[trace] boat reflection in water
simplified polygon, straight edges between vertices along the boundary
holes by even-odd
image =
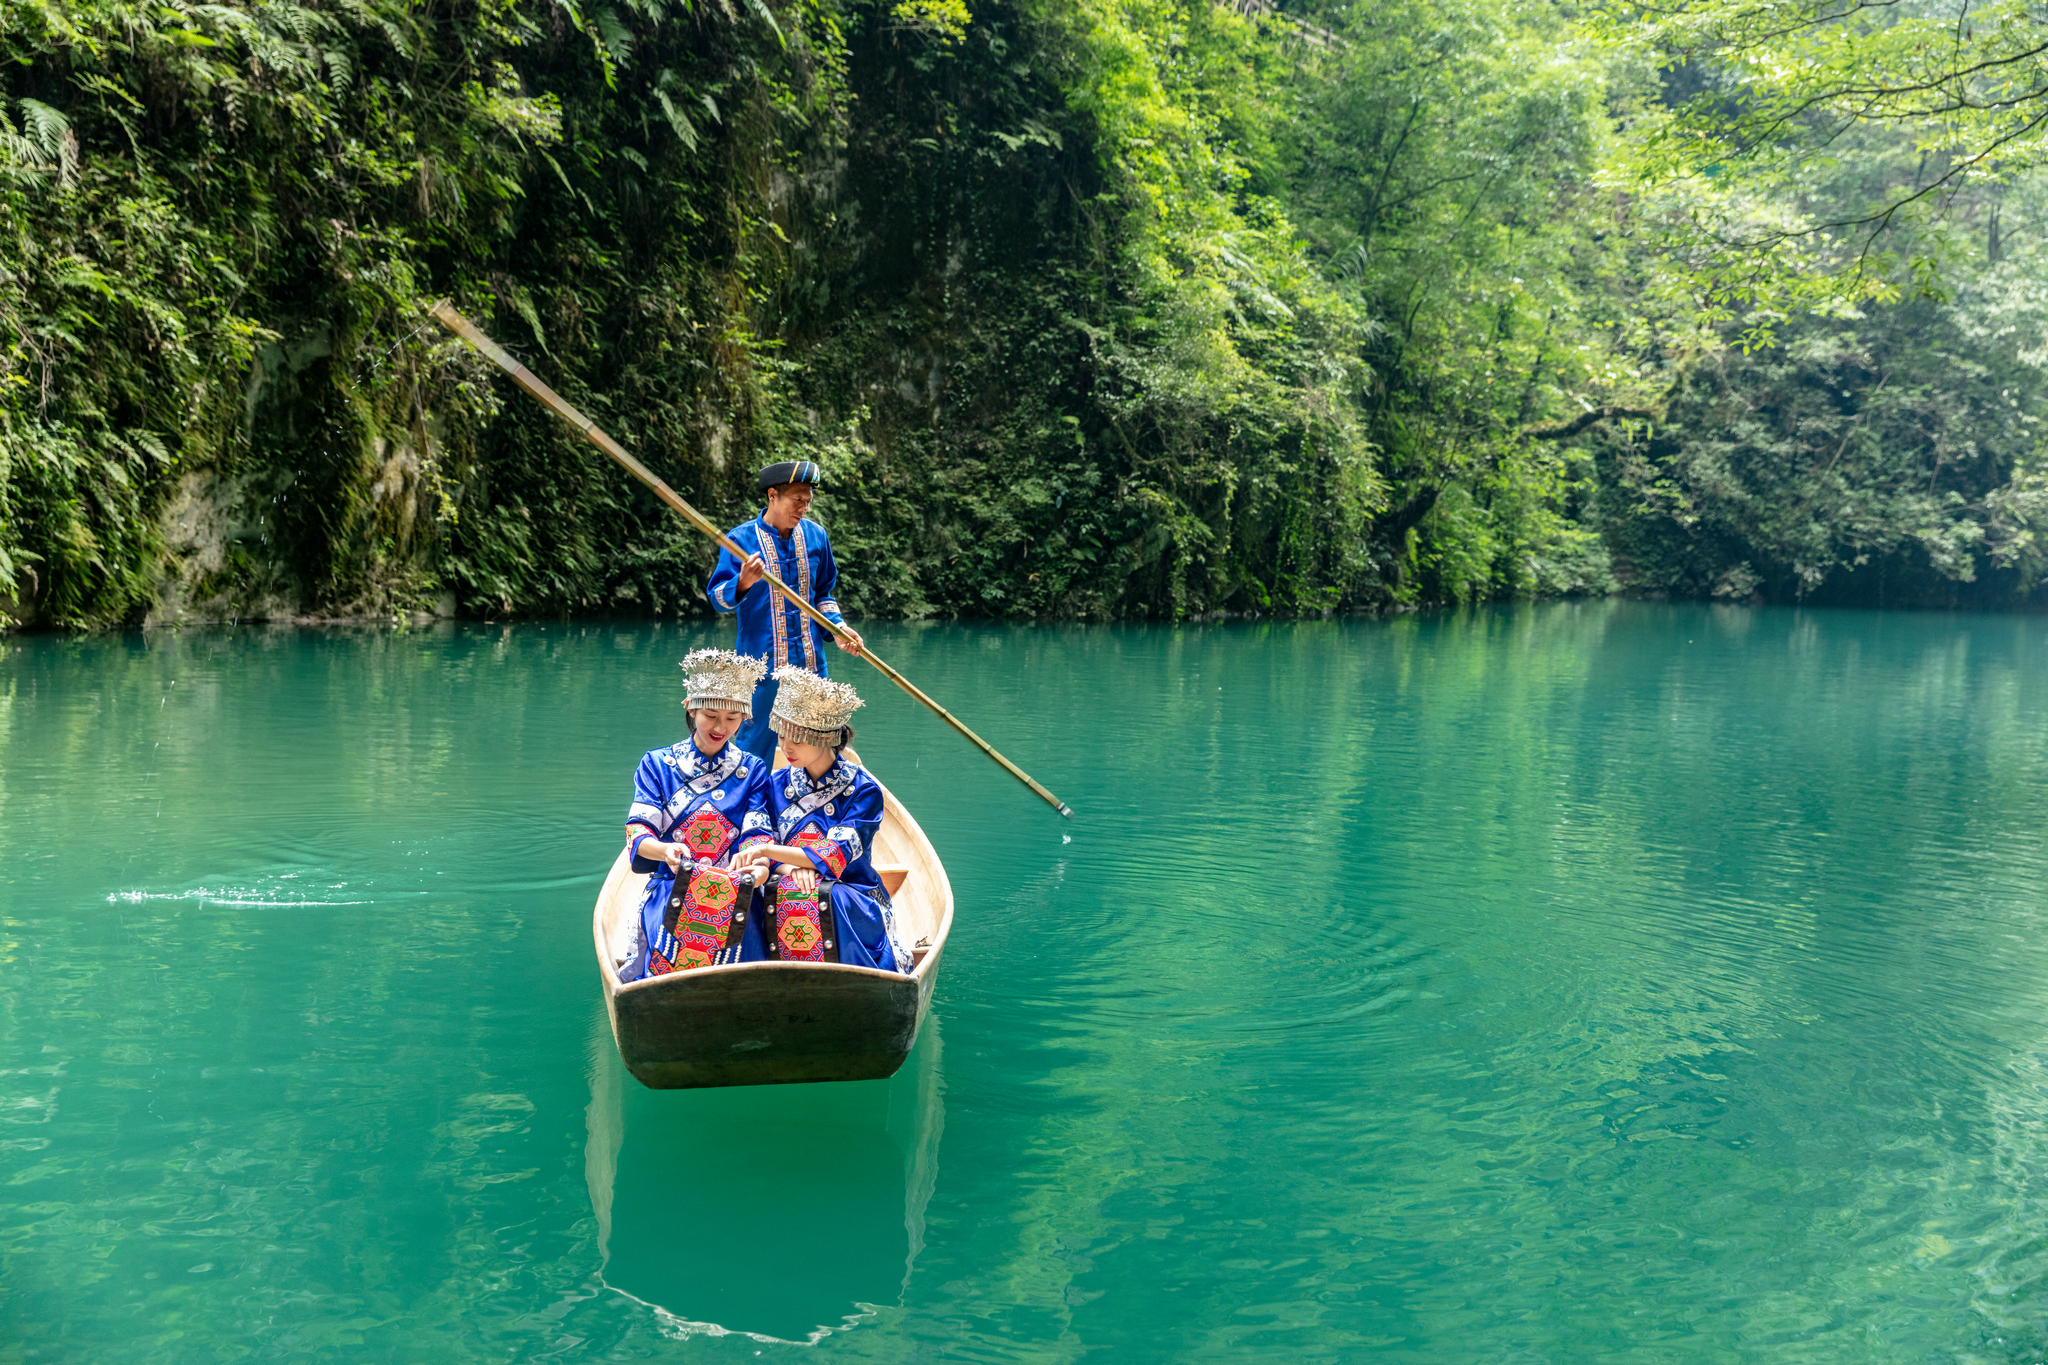
[[[935,1180],[944,1106],[939,1020],[930,1018],[905,1066],[888,1081],[656,1091],[632,1082],[621,1061],[604,1011],[598,1011],[591,1043],[586,1170],[606,1288],[645,1304],[671,1335],[740,1333],[765,1339],[808,1343],[858,1325],[877,1308],[901,1303],[923,1240],[925,1212]]]

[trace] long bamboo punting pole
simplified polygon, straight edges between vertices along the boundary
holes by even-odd
[[[516,383],[544,404],[645,485],[690,524],[744,562],[748,554],[651,471],[481,331],[443,299],[430,310],[433,317],[509,374]],[[859,654],[905,691],[922,703],[1064,816],[1073,817],[1068,806],[864,645]],[[764,566],[764,578],[822,629],[837,636],[832,623]]]

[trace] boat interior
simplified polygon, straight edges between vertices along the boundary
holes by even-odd
[[[891,899],[901,941],[912,952],[912,975],[921,977],[938,952],[952,923],[953,897],[945,869],[916,821],[884,784],[885,817],[874,843],[872,862]],[[598,900],[604,940],[615,947],[603,965],[614,989],[633,990],[661,979],[621,984],[616,980],[617,945],[632,934],[631,921],[643,896],[648,876],[632,872],[623,849]],[[794,964],[751,963],[696,969],[710,971],[786,967]],[[779,750],[773,756],[777,772],[786,765]],[[847,755],[865,768],[856,751],[848,748]]]

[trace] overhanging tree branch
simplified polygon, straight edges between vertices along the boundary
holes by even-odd
[[[1659,414],[1649,409],[1611,405],[1602,405],[1583,413],[1567,422],[1553,425],[1528,427],[1521,433],[1527,438],[1546,441],[1560,441],[1569,439],[1602,422],[1616,418],[1639,420],[1657,420]]]

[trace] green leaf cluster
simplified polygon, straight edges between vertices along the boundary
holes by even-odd
[[[1783,43],[1717,1],[1694,19],[1583,17],[1542,0],[1395,0],[1380,6],[1193,0],[234,0],[221,4],[19,0],[0,21],[0,614],[60,626],[219,617],[699,612],[711,549],[423,315],[448,296],[701,507],[733,523],[751,512],[756,466],[800,454],[827,467],[822,498],[856,614],[1117,618],[1325,612],[1614,591],[1855,598],[1873,565],[1895,565],[1924,595],[1958,583],[2024,596],[2038,581],[2036,407],[2044,339],[2033,181],[1987,170],[1850,287],[1828,273],[1849,248],[1814,231],[1937,153],[1880,118],[1812,143],[1853,55],[1812,38],[1811,84],[1760,85]],[[1872,12],[1853,31],[1903,63],[1909,25]],[[1760,244],[1730,234],[1735,222],[1777,224]]]

